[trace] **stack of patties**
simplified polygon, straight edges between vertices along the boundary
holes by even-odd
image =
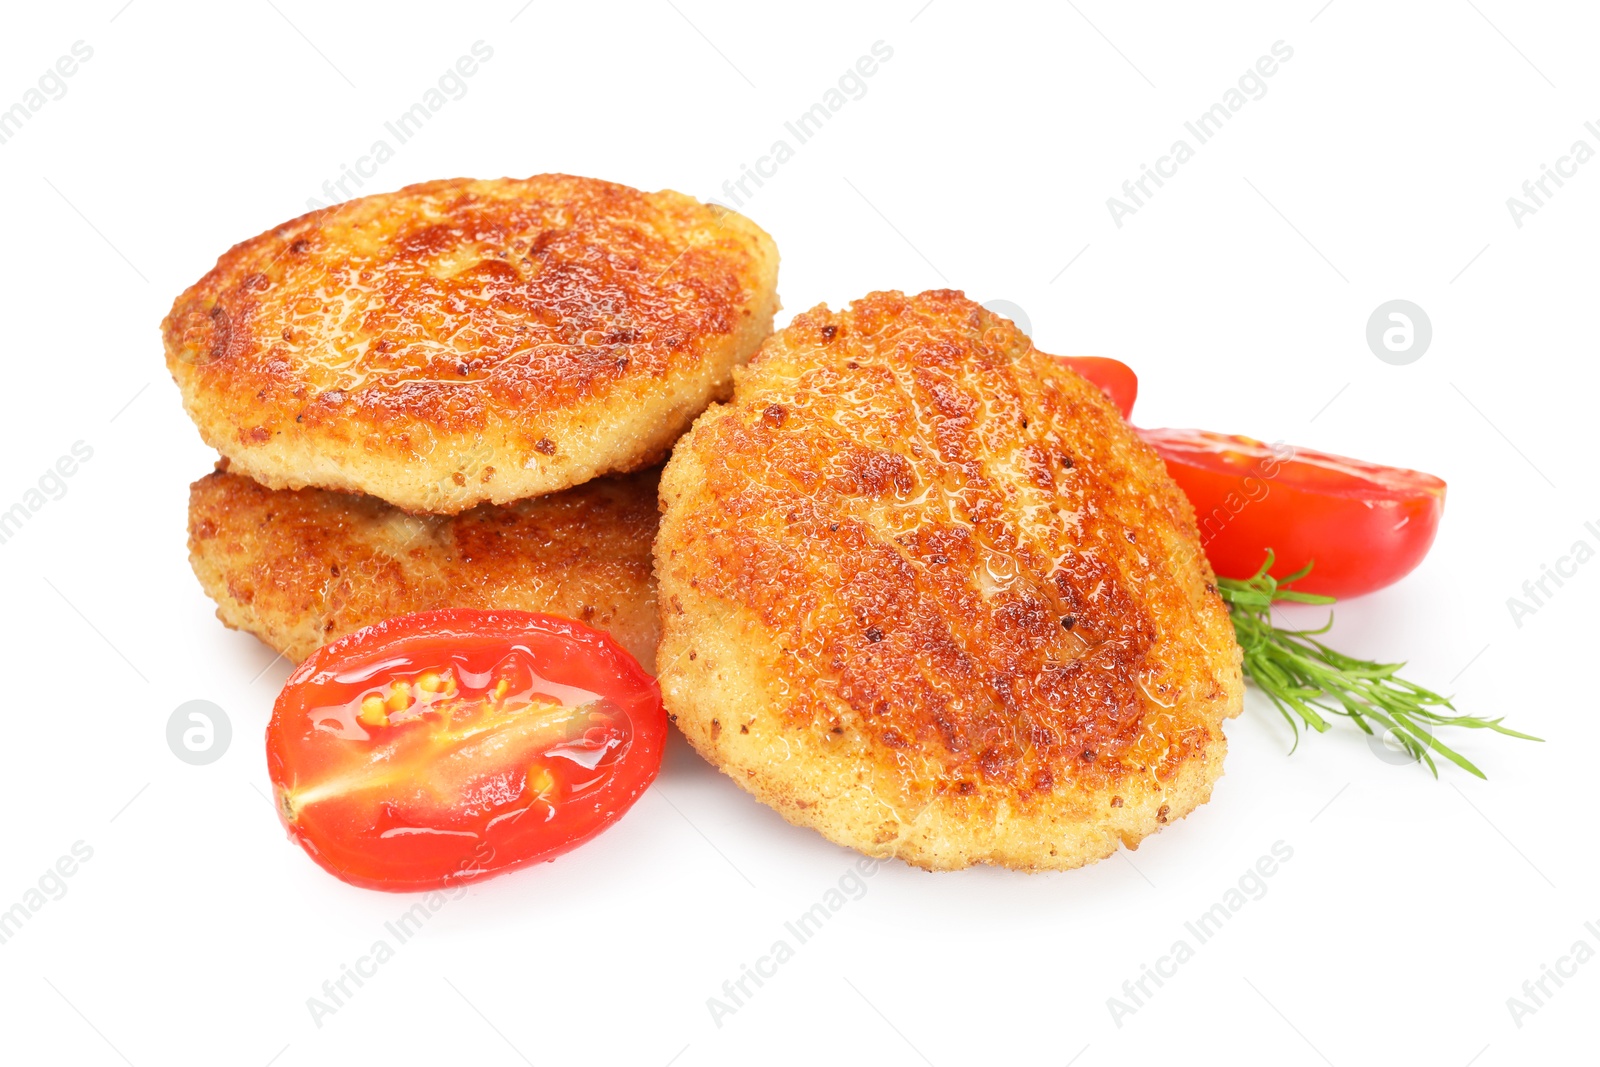
[[[405,612],[446,607],[514,608],[570,617],[610,632],[660,679],[666,709],[698,752],[788,819],[868,854],[940,869],[987,863],[1034,869],[1075,867],[1137,842],[1206,801],[1223,767],[1223,721],[1241,710],[1240,653],[1182,490],[1104,396],[1007,322],[953,291],[871,294],[838,313],[818,306],[772,336],[777,258],[771,239],[745,218],[683,197],[562,175],[523,180],[431,182],[305,216],[234,248],[176,303],[164,326],[168,363],[201,434],[225,458],[190,494],[191,563],[222,618],[299,661],[327,641]]]
[[[223,620],[299,661],[324,642],[398,614],[441,607],[514,608],[568,616],[609,631],[650,670],[658,633],[651,551],[657,523],[655,469],[698,413],[730,391],[732,369],[746,361],[769,332],[776,307],[777,252],[769,236],[744,217],[669,191],[650,194],[599,180],[545,174],[525,179],[431,181],[305,215],[230,249],[210,272],[178,298],[163,325],[167,363],[202,437],[224,456],[216,472],[193,484],[190,508],[190,561]]]

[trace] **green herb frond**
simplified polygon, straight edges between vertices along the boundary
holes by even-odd
[[[1311,571],[1310,565],[1279,581],[1268,573],[1275,558],[1269,550],[1266,561],[1250,580],[1219,578],[1216,586],[1229,607],[1238,643],[1244,652],[1244,675],[1271,700],[1292,728],[1297,748],[1301,723],[1321,733],[1331,728],[1328,715],[1347,716],[1367,735],[1391,734],[1415,760],[1425,763],[1437,779],[1435,753],[1481,779],[1486,777],[1475,764],[1437,738],[1435,728],[1452,727],[1489,730],[1505,735],[1535,741],[1543,740],[1501,725],[1503,720],[1440,712],[1436,709],[1456,710],[1450,699],[1398,676],[1405,663],[1379,663],[1347,656],[1316,639],[1332,627],[1332,612],[1324,625],[1315,629],[1286,629],[1275,626],[1270,614],[1273,603],[1333,604],[1336,598],[1297,591],[1289,587]]]

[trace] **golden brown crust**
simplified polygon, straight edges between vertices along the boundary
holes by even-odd
[[[768,236],[747,219],[670,191],[649,194],[613,183],[561,174],[523,179],[433,181],[310,213],[234,247],[176,301],[163,323],[167,363],[204,438],[255,480],[275,488],[318,487],[368,493],[415,512],[453,513],[482,502],[502,503],[659,462],[696,414],[727,389],[731,368],[747,359],[769,330],[776,306],[777,252]]]
[[[696,749],[789,819],[858,849],[938,869],[984,862],[1034,869],[1078,866],[1130,845],[1206,800],[1226,750],[1221,722],[1241,710],[1240,652],[1200,547],[1192,509],[1161,464],[1095,388],[1043,353],[1012,325],[952,291],[872,294],[837,314],[822,306],[799,316],[736,375],[734,401],[707,411],[677,447],[662,477],[663,524],[655,549],[662,615],[661,681],[669,710]]]
[[[328,641],[396,615],[447,607],[520,609],[571,617],[609,633],[652,672],[658,630],[650,551],[657,524],[656,470],[597,480],[563,492],[504,506],[481,506],[453,517],[413,516],[373,498],[313,490],[273,490],[222,469],[191,485],[189,539],[191,565],[226,626],[250,632],[297,662]]]

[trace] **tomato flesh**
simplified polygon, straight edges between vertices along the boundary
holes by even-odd
[[[1130,416],[1137,396],[1138,386],[1137,376],[1131,367],[1117,360],[1106,357],[1083,356],[1057,357],[1075,372],[1100,388],[1109,397],[1125,419]]]
[[[291,835],[326,870],[355,885],[394,891],[430,889],[474,880],[560,854],[603,830],[627,810],[659,772],[667,721],[656,681],[606,635],[567,619],[524,612],[455,609],[400,616],[321,648],[294,672],[278,699],[267,733],[268,764],[280,814]]]
[[[1421,562],[1434,540],[1444,506],[1447,483],[1431,475],[1291,446],[1265,444],[1252,438],[1196,430],[1158,429],[1138,431],[1163,458],[1166,466],[1195,507],[1205,551],[1218,576],[1247,579],[1258,570],[1270,548],[1275,554],[1272,576],[1285,577],[1311,562],[1312,570],[1294,588],[1339,597],[1356,596],[1385,587],[1405,576]]]

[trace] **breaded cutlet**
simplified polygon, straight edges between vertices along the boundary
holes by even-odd
[[[733,401],[709,409],[678,444],[661,478],[663,519],[655,550],[663,633],[657,659],[668,712],[701,755],[789,820],[863,852],[938,870],[985,863],[1028,869],[1073,868],[1131,846],[1208,800],[1226,754],[1222,722],[1242,709],[1241,654],[1200,544],[1190,502],[1099,390],[1041,351],[1012,324],[953,291],[874,293],[837,312],[821,306],[798,316],[736,374]]]
[[[561,174],[522,179],[432,181],[311,212],[235,246],[176,300],[163,325],[167,365],[204,440],[232,461],[235,470],[271,488],[322,488],[370,494],[413,512],[453,514],[481,503],[501,503],[559,490],[600,475],[657,465],[696,415],[728,389],[731,369],[745,361],[769,331],[776,306],[777,250],[767,233],[738,214],[669,191],[647,193],[609,182]]]
[[[519,609],[565,616],[608,632],[651,672],[658,633],[650,550],[658,519],[655,470],[594,480],[576,488],[509,505],[484,505],[452,517],[411,515],[373,498],[318,490],[270,490],[240,475],[220,469],[192,484],[189,515],[190,563],[224,624],[253,634],[297,663],[326,642],[396,615],[447,607]]]

